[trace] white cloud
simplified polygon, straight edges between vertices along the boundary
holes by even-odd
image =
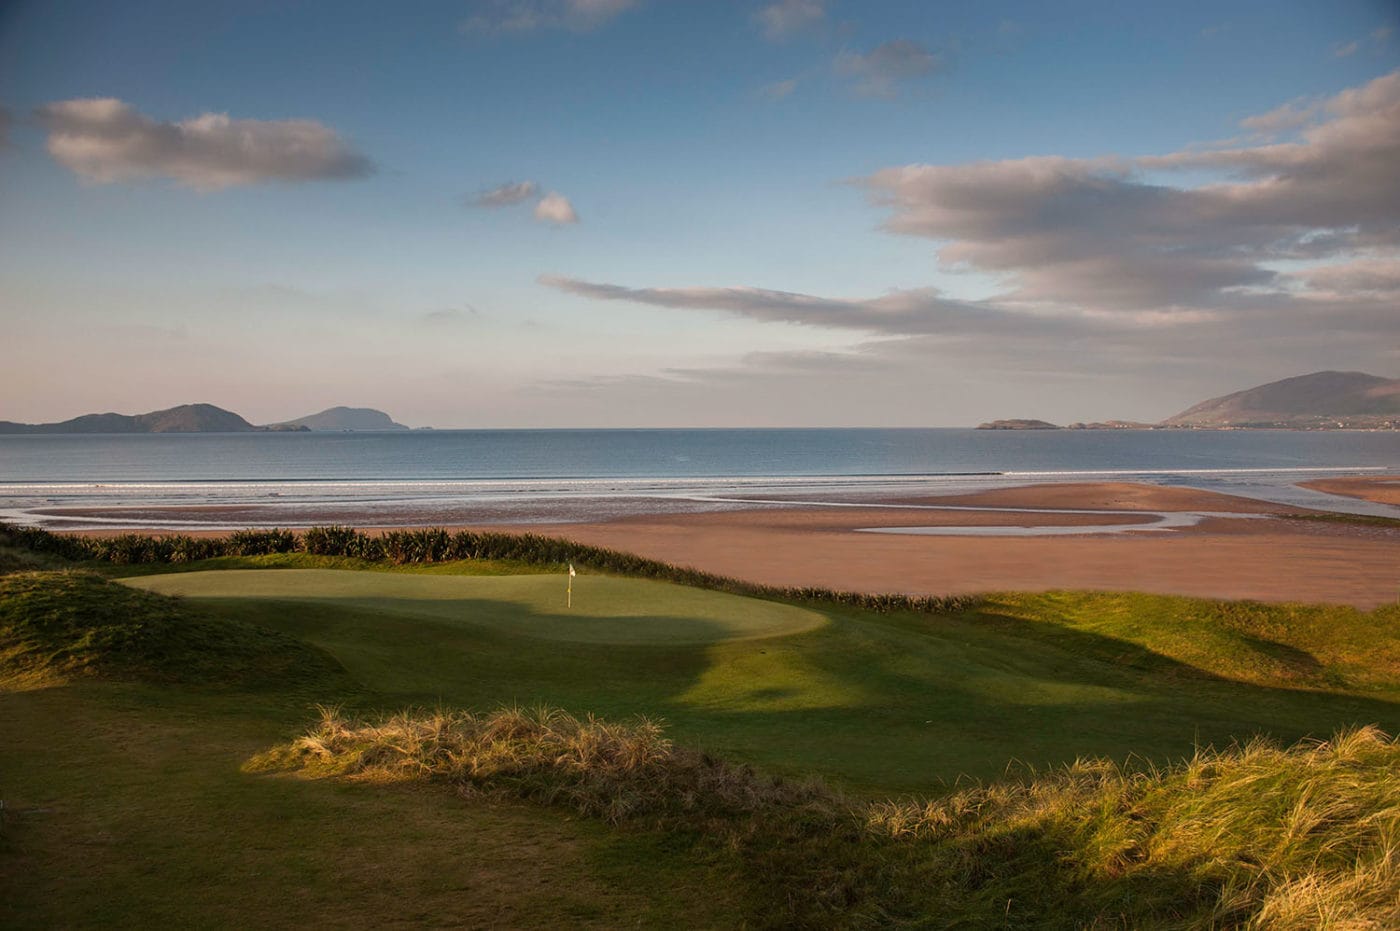
[[[834,66],[837,73],[853,81],[856,92],[865,96],[892,98],[898,95],[904,83],[947,70],[948,64],[945,56],[933,52],[914,40],[900,39],[884,43],[865,53],[843,51],[835,59]]]
[[[1357,40],[1344,43],[1339,43],[1333,47],[1333,53],[1334,57],[1341,58],[1349,57],[1357,52],[1360,48],[1360,44]]]
[[[142,114],[124,102],[109,97],[59,101],[39,108],[35,115],[48,132],[47,150],[55,159],[89,182],[110,183],[156,177],[203,191],[274,181],[290,182],[358,178],[372,173],[370,160],[356,152],[331,129],[313,120],[276,120],[233,119],[224,114],[208,113],[178,122],[160,122]]]
[[[464,32],[509,33],[527,32],[542,29],[563,29],[576,32],[586,32],[597,28],[617,16],[637,6],[640,0],[479,0],[474,4],[476,11],[463,22],[461,27]]]
[[[780,41],[820,23],[824,20],[826,15],[826,0],[782,0],[765,5],[756,12],[755,18],[761,26],[766,37],[771,40]]]
[[[539,221],[560,225],[577,223],[579,219],[574,208],[568,198],[561,194],[551,191],[541,198],[534,209],[534,215]]]
[[[492,208],[516,205],[536,195],[539,186],[533,181],[527,180],[519,182],[507,182],[482,191],[471,197],[469,202],[474,206]]]

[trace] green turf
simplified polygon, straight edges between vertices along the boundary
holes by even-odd
[[[1015,760],[1041,767],[1091,755],[1162,762],[1190,755],[1195,747],[1264,733],[1288,741],[1354,724],[1400,725],[1400,672],[1385,662],[1372,671],[1393,689],[1357,687],[1366,657],[1391,657],[1400,638],[1392,615],[1331,608],[1257,606],[1251,634],[1233,630],[1213,602],[1134,595],[1025,595],[990,599],[978,609],[956,616],[878,615],[852,610],[816,610],[651,582],[590,576],[576,579],[577,616],[559,607],[563,578],[549,576],[460,578],[398,574],[282,571],[187,573],[128,580],[130,584],[183,594],[226,617],[282,630],[330,653],[388,709],[413,704],[484,708],[505,702],[542,703],[615,717],[644,714],[666,719],[676,739],[789,773],[816,772],[869,792],[928,791],[967,775],[995,779]],[[751,634],[758,619],[769,619],[768,633],[810,625],[809,630],[761,639],[720,639],[737,631]],[[1260,632],[1275,620],[1282,625],[1270,641]]]
[[[229,570],[149,576],[128,580],[128,584],[154,592],[201,598],[232,598],[308,602],[396,617],[402,623],[420,619],[446,625],[495,629],[539,639],[598,644],[705,644],[731,640],[782,636],[813,629],[826,623],[822,614],[793,606],[653,581],[602,576],[582,576],[574,580],[572,606],[567,608],[566,579],[560,576],[533,575],[496,577],[373,573],[323,569]]]
[[[1195,746],[1268,733],[1285,742],[1367,722],[1400,729],[1400,610],[1225,603],[1141,595],[1066,593],[994,596],[959,614],[892,614],[768,601],[639,580],[581,575],[573,613],[562,608],[563,577],[499,574],[513,567],[482,562],[433,572],[330,569],[300,556],[240,558],[220,565],[292,566],[261,571],[209,571],[208,565],[113,583],[90,573],[21,573],[3,578],[0,603],[0,665],[55,673],[0,680],[0,926],[331,926],[370,922],[491,926],[737,926],[748,914],[730,863],[694,862],[696,845],[684,836],[604,829],[551,812],[394,786],[371,786],[253,775],[240,768],[255,754],[304,730],[318,701],[370,712],[414,705],[482,708],[541,703],[618,720],[640,713],[669,721],[669,738],[773,771],[827,776],[859,795],[939,794],[963,774],[996,780],[1014,760],[1044,766],[1100,755],[1138,766],[1188,757]],[[185,593],[174,601],[133,588]]]
[[[466,802],[441,792],[409,786],[356,785],[254,775],[243,770],[246,759],[293,733],[315,710],[265,693],[243,696],[86,679],[62,688],[0,693],[0,792],[6,804],[0,823],[0,928],[229,928],[474,927],[506,928],[735,927],[741,923],[731,896],[717,894],[708,870],[654,837],[629,835],[522,803]]]

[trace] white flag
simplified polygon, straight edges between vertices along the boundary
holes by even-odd
[[[576,572],[571,562],[568,568],[569,575],[571,578],[576,576]]]

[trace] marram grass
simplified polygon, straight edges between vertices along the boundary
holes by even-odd
[[[489,714],[448,711],[405,713],[373,721],[349,721],[331,709],[303,736],[250,761],[249,769],[381,780],[425,780],[450,784],[468,795],[502,793],[641,828],[674,832],[734,860],[733,869],[751,888],[757,923],[786,926],[902,925],[1055,927],[1394,928],[1400,920],[1400,743],[1372,728],[1343,731],[1330,740],[1283,748],[1262,739],[1221,750],[1203,749],[1178,765],[1144,771],[1098,759],[930,800],[854,801],[820,784],[779,780],[671,744],[654,721],[617,724],[549,709],[508,708]]]

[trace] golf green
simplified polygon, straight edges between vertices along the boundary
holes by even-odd
[[[821,613],[789,605],[655,581],[601,576],[579,576],[573,580],[572,607],[566,606],[568,580],[561,575],[481,576],[418,575],[329,569],[203,571],[148,576],[124,580],[129,585],[158,593],[196,598],[245,599],[310,602],[493,628],[542,639],[601,644],[698,644],[789,635],[814,629],[828,623]]]

